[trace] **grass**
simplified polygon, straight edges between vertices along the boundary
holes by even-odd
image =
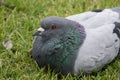
[[[52,74],[50,71],[44,72],[44,70],[39,68],[38,67],[34,61],[33,61],[29,55],[29,52],[32,47],[33,36],[32,35],[37,28],[39,27],[41,19],[42,19],[48,16],[59,16],[64,17],[75,14],[94,9],[101,9],[113,7],[118,6],[120,5],[120,0],[73,0],[26,0],[4,0],[2,4],[0,4],[0,80],[58,80],[58,75],[53,72]],[[73,76],[69,75],[65,76],[62,76],[61,80],[87,80],[120,80],[120,59],[117,59],[111,64],[106,67],[105,70],[101,71],[98,72],[92,75],[86,74],[82,74],[79,76]],[[13,45],[13,49],[11,50],[7,50],[2,46],[2,42],[10,37],[11,38]]]

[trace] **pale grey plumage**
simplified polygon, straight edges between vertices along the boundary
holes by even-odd
[[[112,8],[112,10],[118,12],[119,14],[120,15],[120,7],[114,7],[116,8]],[[120,17],[119,15],[119,19]]]

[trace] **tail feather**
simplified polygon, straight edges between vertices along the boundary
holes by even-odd
[[[118,22],[113,23],[115,24],[115,28],[114,28],[113,32],[114,34],[115,32],[120,40],[120,23]]]

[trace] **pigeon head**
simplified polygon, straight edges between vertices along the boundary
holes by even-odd
[[[41,28],[39,28],[37,32],[35,32],[34,36],[36,36],[36,37],[33,44],[32,55],[33,59],[36,61],[40,68],[41,67],[49,65],[52,69],[56,69],[57,71],[61,71],[63,73],[73,72],[74,63],[76,58],[78,49],[79,49],[83,42],[85,38],[85,34],[84,27],[76,22],[66,19],[60,17],[56,17],[52,16],[54,17],[48,17],[42,20],[41,23]]]

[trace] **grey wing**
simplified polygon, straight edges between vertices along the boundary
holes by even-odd
[[[97,13],[89,11],[87,12],[86,12],[78,14],[72,15],[65,18],[71,20],[78,22],[79,23],[81,23],[83,21],[87,20],[92,17],[96,15]]]
[[[74,69],[75,73],[79,73],[78,71],[82,70],[83,71],[87,73],[95,71],[100,69],[112,61],[118,54],[119,49],[120,45],[120,41],[118,37],[114,32],[113,34],[113,31],[115,27],[115,25],[113,24],[107,24],[109,25],[105,25],[100,27],[96,29],[88,30],[86,30],[86,35],[87,33],[86,39],[83,44],[79,50],[79,52],[76,60],[75,63]]]
[[[86,12],[79,14],[74,15],[66,17],[67,19],[75,21],[87,28],[96,28],[106,24],[110,24],[115,22],[119,22],[120,20],[119,15],[120,17],[120,13],[119,9],[120,9],[118,6],[117,8],[107,9],[105,9],[99,12],[94,12],[96,11],[92,12],[93,11]]]

